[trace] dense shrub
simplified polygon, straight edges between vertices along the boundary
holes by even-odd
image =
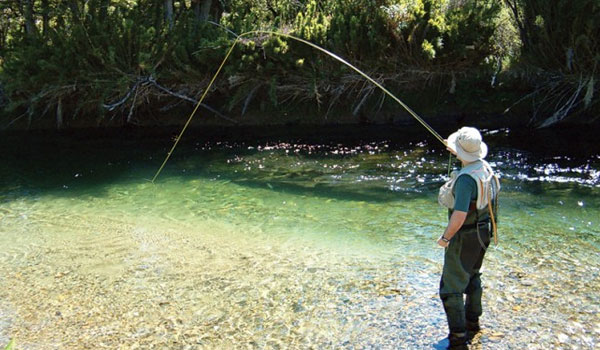
[[[216,2],[181,0],[75,0],[67,2],[56,0],[8,0],[0,3],[0,14],[10,19],[0,22],[0,79],[8,102],[5,109],[12,116],[27,115],[34,123],[37,118],[87,118],[101,122],[117,117],[127,122],[136,122],[135,111],[144,106],[154,109],[168,110],[183,100],[188,104],[198,98],[238,34],[261,29],[288,33],[313,42],[339,55],[398,90],[427,88],[432,80],[446,86],[439,93],[453,93],[458,80],[489,79],[511,68],[508,64],[520,63],[518,70],[527,65],[574,76],[584,74],[586,87],[586,108],[593,104],[598,57],[598,33],[600,7],[595,0],[559,1],[549,3],[541,0],[504,0],[504,7],[496,0],[345,0],[330,1],[310,0],[233,0]],[[219,79],[212,94],[219,109],[246,111],[255,101],[277,107],[309,100],[332,106],[345,100],[362,102],[350,104],[355,113],[373,92],[352,71],[311,48],[285,37],[255,33],[246,35],[239,44],[225,67],[223,79]],[[514,43],[517,32],[521,43]]]

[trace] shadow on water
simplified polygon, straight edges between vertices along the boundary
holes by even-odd
[[[36,195],[43,193],[58,196],[103,196],[108,185],[116,183],[144,181],[152,177],[173,141],[174,131],[141,130],[122,131],[90,131],[59,133],[43,133],[39,132],[6,134],[2,136],[0,143],[2,149],[1,162],[5,165],[0,172],[0,191],[5,197]],[[372,140],[383,140],[386,136],[375,130],[367,137],[358,129],[336,135],[333,129],[327,129],[299,132],[247,129],[211,129],[194,131],[188,135],[188,140],[182,142],[157,182],[176,177],[186,180],[197,178],[209,179],[217,176],[243,186],[261,188],[301,195],[316,195],[334,198],[369,201],[394,200],[394,193],[378,185],[356,188],[350,184],[338,185],[329,183],[325,177],[330,175],[313,168],[294,170],[281,165],[276,171],[255,173],[244,171],[236,172],[235,165],[221,164],[234,154],[253,154],[245,148],[255,148],[273,142],[287,142],[290,146],[327,143],[330,149],[350,145],[356,146]],[[317,162],[330,156],[324,152],[303,155],[306,159]],[[195,170],[182,174],[178,164],[191,162]],[[208,149],[199,150],[199,145],[208,145]],[[205,168],[213,166],[218,169],[210,171]]]
[[[103,186],[121,180],[133,168],[144,164],[142,159],[145,149],[155,146],[147,143],[141,147],[136,141],[113,137],[91,136],[86,137],[66,134],[48,134],[40,135],[35,133],[30,135],[11,135],[2,138],[0,143],[3,150],[1,160],[4,165],[0,173],[0,192],[5,194],[13,192],[17,195],[36,195],[50,192],[55,195],[76,196],[82,192],[94,196],[103,196]]]
[[[446,171],[447,159],[442,145],[418,127],[396,126],[373,126],[333,127],[317,128],[208,128],[191,130],[182,141],[158,182],[177,177],[183,180],[219,178],[243,186],[293,194],[347,200],[382,202],[420,198],[436,191]],[[17,197],[50,193],[56,196],[104,196],[107,186],[115,183],[140,182],[151,178],[171,145],[178,129],[154,130],[89,130],[58,133],[44,132],[14,132],[1,135],[0,142],[3,151],[0,160],[4,165],[0,171],[0,190],[2,202]],[[484,139],[489,144],[500,172],[506,172],[505,183],[509,188],[540,194],[557,188],[563,191],[568,178],[556,182],[544,181],[544,174],[553,174],[587,162],[588,171],[592,173],[600,161],[600,145],[595,141],[597,133],[593,130],[562,128],[535,132],[500,130],[484,131]],[[244,170],[268,156],[266,170]],[[409,162],[409,167],[400,169],[381,166],[393,163]],[[570,191],[585,193],[590,188],[570,186]],[[389,157],[392,152],[409,154],[406,159]],[[263,152],[269,145],[275,145],[273,153]],[[598,179],[591,179],[591,187],[598,187]],[[302,166],[297,166],[295,156],[301,156]],[[415,172],[427,175],[417,181]],[[342,166],[336,170],[325,169],[328,165],[333,168]],[[243,160],[228,163],[237,157]],[[353,166],[362,168],[353,171]]]

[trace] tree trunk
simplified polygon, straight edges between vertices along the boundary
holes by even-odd
[[[99,15],[100,20],[103,22],[106,20],[108,13],[108,8],[110,4],[110,0],[102,0],[100,4]]]
[[[507,5],[513,14],[513,17],[517,25],[521,39],[522,45],[529,45],[528,30],[527,26],[523,23],[523,19],[520,13],[519,8],[519,0],[505,0],[506,5]]]
[[[187,11],[186,2],[185,0],[180,0],[179,3],[179,12],[181,13]]]
[[[199,15],[200,20],[205,21],[209,20],[210,11],[212,3],[212,0],[202,0],[202,2],[200,12],[200,17]]]
[[[48,34],[49,26],[49,11],[50,13],[49,4],[49,0],[42,0],[41,4],[42,8],[42,17],[43,21],[42,32],[45,37]]]
[[[156,37],[158,38],[160,35],[162,26],[163,16],[163,11],[164,5],[161,5],[160,2],[157,1],[153,2],[149,5],[149,12],[153,14],[154,23],[154,27],[156,30]],[[143,11],[141,5],[140,7],[140,11]]]
[[[185,0],[181,0],[178,2],[178,6],[175,7],[175,15],[174,21],[177,22],[180,17],[187,11],[187,8]],[[174,5],[175,6],[175,2]]]
[[[63,119],[62,104],[62,100],[60,97],[58,100],[56,112],[56,126],[58,130],[62,129],[64,124]]]
[[[165,20],[167,24],[169,29],[172,29],[174,24],[173,13],[173,0],[164,0],[165,14]]]
[[[227,2],[223,1],[216,1],[215,6],[211,6],[213,7],[212,15],[213,13],[213,20],[218,23],[220,20],[221,16],[225,10],[225,5],[226,7]]]
[[[8,37],[9,27],[7,26],[0,26],[0,51],[1,53],[4,49],[5,48]]]
[[[35,36],[37,33],[37,29],[35,25],[34,14],[34,7],[33,9],[34,1],[32,0],[24,0],[24,4],[23,8],[24,12],[25,24],[26,32],[29,37]]]
[[[74,21],[78,23],[80,20],[80,10],[76,0],[70,0],[68,3],[68,5],[71,11]]]
[[[194,13],[194,17],[198,22],[201,18],[201,11],[200,0],[192,0],[192,9]]]

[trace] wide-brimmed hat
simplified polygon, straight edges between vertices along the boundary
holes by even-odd
[[[447,140],[447,147],[456,152],[458,158],[467,162],[472,162],[486,157],[488,150],[487,145],[482,141],[482,137],[480,133],[476,128],[470,127],[462,127],[457,131],[450,135]]]

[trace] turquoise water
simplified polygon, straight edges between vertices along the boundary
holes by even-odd
[[[436,140],[420,130],[340,130],[335,137],[319,131],[280,136],[275,132],[256,140],[257,131],[231,130],[189,133],[155,184],[149,183],[172,142],[169,134],[69,135],[4,135],[0,188],[0,288],[0,347],[13,337],[22,349],[147,348],[192,349],[250,348],[265,349],[442,349],[447,331],[443,311],[436,294],[444,251],[434,243],[446,225],[446,214],[437,203],[437,190],[448,172],[448,156]],[[490,249],[484,263],[484,331],[474,342],[473,348],[500,349],[596,349],[600,338],[600,220],[600,152],[592,140],[567,143],[574,135],[522,136],[508,130],[487,130],[483,136],[492,149],[488,158],[501,175],[503,188],[500,200],[500,244]]]

